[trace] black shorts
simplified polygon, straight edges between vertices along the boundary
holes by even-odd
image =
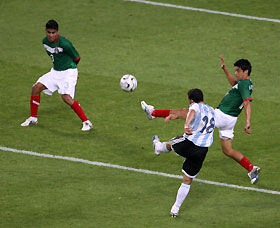
[[[188,140],[183,136],[178,136],[180,137],[175,137],[170,140],[171,147],[174,152],[179,155],[185,158],[182,169],[183,173],[187,176],[191,178],[193,178],[197,175],[201,168],[207,153],[208,149],[208,147],[200,147],[196,145],[192,142]]]

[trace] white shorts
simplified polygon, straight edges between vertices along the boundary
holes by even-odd
[[[67,94],[74,98],[75,91],[75,87],[77,82],[78,76],[78,72],[77,68],[73,69],[69,69],[62,71],[57,71],[52,68],[51,71],[45,74],[38,79],[36,83],[40,82],[41,83],[47,87],[47,89],[42,91],[48,95],[52,95],[57,89],[59,94]]]
[[[222,112],[221,110],[217,109],[215,109],[215,127],[218,128],[219,132],[219,135],[221,139],[233,139],[234,135],[234,127],[237,121],[237,117],[231,116]]]

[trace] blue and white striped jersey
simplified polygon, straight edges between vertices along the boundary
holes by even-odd
[[[192,131],[192,135],[190,135],[184,134],[185,138],[192,142],[196,145],[202,147],[210,147],[213,141],[213,134],[215,126],[215,116],[214,109],[210,106],[206,104],[202,103],[192,103],[189,108],[189,110],[193,110],[195,111],[195,115],[193,119],[190,124],[193,130]]]

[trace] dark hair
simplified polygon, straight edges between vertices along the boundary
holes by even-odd
[[[203,102],[203,93],[200,89],[194,88],[196,89],[192,89],[188,91],[188,98],[191,99],[197,103],[201,102],[202,100]]]
[[[234,63],[234,66],[239,67],[244,71],[248,70],[248,76],[250,76],[252,68],[251,63],[246,59],[240,59]]]
[[[46,29],[51,29],[58,30],[58,26],[59,27],[57,22],[54,20],[49,20],[46,24]]]

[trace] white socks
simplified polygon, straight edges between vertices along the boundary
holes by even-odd
[[[185,184],[183,182],[178,190],[176,198],[176,201],[172,207],[171,212],[175,213],[179,213],[178,212],[181,206],[189,192],[190,188],[190,185],[187,185]]]
[[[161,142],[156,145],[157,149],[156,147],[157,151],[163,152],[167,152],[166,153],[170,152],[166,147],[167,142]]]

